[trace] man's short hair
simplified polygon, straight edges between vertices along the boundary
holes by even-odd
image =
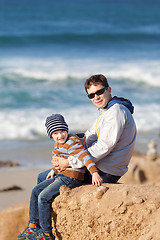
[[[98,75],[93,75],[87,79],[86,80],[84,85],[85,87],[86,93],[88,88],[89,89],[91,85],[96,85],[100,84],[105,87],[108,87],[109,85],[107,79],[104,75],[100,74],[96,74]]]

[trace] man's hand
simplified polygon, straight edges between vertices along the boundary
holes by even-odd
[[[68,159],[54,155],[52,158],[51,162],[53,166],[53,168],[57,170],[59,172],[64,171],[68,166],[69,168],[69,163]]]
[[[52,178],[54,175],[55,174],[53,168],[48,174],[46,178],[47,179]]]
[[[98,187],[102,185],[103,181],[103,180],[98,173],[99,172],[94,172],[92,176],[92,184],[97,186]]]

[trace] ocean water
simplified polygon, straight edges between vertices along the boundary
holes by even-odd
[[[143,0],[139,1],[123,0],[112,1],[108,0],[67,0],[1,0],[0,5],[0,145],[1,159],[13,158],[13,149],[28,149],[34,146],[46,146],[49,142],[44,124],[47,116],[53,113],[62,113],[67,120],[71,132],[85,131],[97,116],[97,112],[95,108],[87,97],[83,86],[85,79],[94,74],[101,73],[107,77],[112,89],[112,95],[122,96],[131,100],[135,108],[134,117],[138,131],[136,146],[137,150],[146,151],[148,142],[152,139],[156,139],[158,151],[160,147],[160,48],[160,0]],[[12,151],[12,157],[6,154]]]

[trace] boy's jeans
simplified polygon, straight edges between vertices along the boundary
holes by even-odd
[[[117,183],[118,181],[121,177],[122,176],[116,176],[102,172],[103,171],[98,170],[99,175],[100,175],[103,180],[103,183]],[[45,180],[47,176],[51,169],[50,169],[48,170],[47,170],[43,172],[42,172],[38,175],[37,184]],[[84,177],[83,185],[84,184],[91,184],[92,182],[92,177],[88,170],[86,170]]]
[[[48,174],[52,169],[50,169],[45,171],[44,171],[39,174],[37,180],[37,184],[41,183],[42,181],[46,180],[46,178]]]
[[[34,223],[39,224],[42,229],[42,231],[47,233],[51,233],[52,227],[51,215],[52,207],[51,208],[52,200],[59,194],[59,190],[60,186],[65,185],[70,188],[74,188],[79,186],[82,185],[82,181],[62,175],[63,174],[58,174],[51,178],[46,180],[36,185],[33,189],[31,194],[30,205],[29,215],[30,217],[30,222]]]

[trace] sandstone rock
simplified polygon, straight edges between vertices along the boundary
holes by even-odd
[[[13,185],[13,186],[1,189],[0,188],[0,192],[14,191],[24,190],[22,188],[16,185]]]
[[[149,160],[154,161],[157,159],[157,145],[155,141],[153,140],[151,140],[148,145],[148,147],[147,156]]]
[[[154,160],[149,159],[147,155],[143,155],[143,157],[139,156],[140,155],[133,156],[129,165],[129,169],[127,173],[122,177],[121,176],[120,182],[123,183],[141,184],[149,182],[160,182],[160,157],[157,153],[157,157],[156,160],[152,161]]]
[[[105,184],[99,189],[92,185],[85,185],[71,190],[63,186],[60,190],[60,195],[56,197],[52,204],[53,208],[53,232],[56,236],[56,240],[135,240],[160,240],[160,230],[160,183],[153,184],[134,185],[136,184]],[[0,213],[0,240],[15,240],[17,235],[27,226],[28,218],[29,203],[23,203],[9,208]],[[96,197],[99,191],[101,192],[100,197]]]
[[[19,166],[19,163],[12,162],[11,160],[3,161],[0,160],[0,167],[15,167]]]
[[[56,224],[53,231],[57,238],[57,239],[68,240],[83,240],[87,239],[89,240],[93,239],[102,240],[135,240],[142,239],[148,236],[152,236],[155,240],[159,238],[160,230],[158,226],[160,222],[159,218],[160,210],[160,184],[129,185],[119,184],[103,184],[103,187],[107,189],[100,198],[95,197],[98,191],[95,187],[90,185],[72,189],[68,195],[65,204],[61,200],[63,195],[58,196],[53,203],[54,217],[56,220]]]

